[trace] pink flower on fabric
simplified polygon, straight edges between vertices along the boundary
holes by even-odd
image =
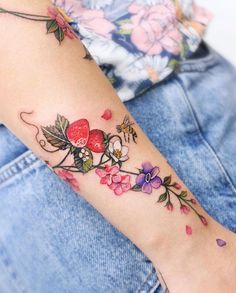
[[[97,168],[95,172],[101,178],[100,181],[101,184],[105,184],[112,190],[113,190],[116,195],[120,195],[129,190],[130,190],[131,186],[130,181],[130,177],[129,175],[125,175],[123,176],[119,174],[119,167],[115,166],[113,166],[105,165],[105,168]]]
[[[213,18],[213,14],[209,11],[199,6],[194,3],[193,4],[193,11],[194,13],[193,20],[202,24],[205,26],[207,26],[212,19]]]
[[[163,50],[167,50],[167,51],[176,55],[180,52],[180,45],[182,37],[175,24],[176,20],[176,14],[175,7],[171,0],[164,0],[162,4],[154,5],[143,5],[134,3],[129,6],[129,12],[133,14],[131,18],[131,23],[126,23],[122,25],[122,29],[127,30],[131,30],[131,40],[139,50],[148,54],[149,55],[156,55],[160,54]]]
[[[55,173],[64,181],[69,184],[72,189],[73,189],[77,192],[79,192],[80,191],[79,186],[77,181],[74,177],[72,173],[66,170],[60,170]]]
[[[106,19],[103,11],[98,9],[88,9],[82,6],[81,1],[67,0],[68,1],[62,0],[54,0],[55,5],[56,5],[63,8],[71,17],[77,21],[78,21],[79,26],[80,25],[87,30],[90,31],[94,32],[107,38],[111,38],[111,31],[112,31],[116,28],[115,25]]]

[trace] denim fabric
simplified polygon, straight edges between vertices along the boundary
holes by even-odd
[[[38,159],[3,126],[0,126],[0,195],[1,199],[0,210],[0,293],[26,292],[41,293],[61,292],[106,293],[162,292],[152,264],[135,246],[115,229],[81,197],[76,194],[50,171],[43,162]],[[202,51],[192,59],[182,63],[178,72],[143,94],[127,102],[126,105],[150,139],[166,157],[175,169],[177,173],[186,183],[209,213],[225,226],[236,232],[236,70],[224,59],[213,50],[202,47]]]

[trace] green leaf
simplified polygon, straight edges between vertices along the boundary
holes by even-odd
[[[186,41],[185,41],[181,43],[181,47],[180,50],[181,56],[185,56],[188,50],[189,50],[188,43],[187,45]]]
[[[65,35],[64,36],[64,32],[62,28],[58,27],[58,28],[55,32],[54,30],[54,34],[56,38],[59,42],[61,45],[61,43],[64,39]]]
[[[131,23],[131,22],[130,18],[126,18],[128,19],[124,19],[117,21],[116,20],[116,24],[120,25],[127,24]]]
[[[115,165],[119,162],[116,162],[112,157],[111,164],[113,166]]]
[[[82,44],[84,48],[85,52],[85,57],[84,55],[83,59],[92,60],[93,60],[93,58],[89,51],[84,44]]]
[[[45,127],[41,127],[41,129],[48,143],[49,143],[53,146],[62,150],[65,150],[70,144],[69,142],[59,130],[54,126],[49,126]]]
[[[58,130],[58,131],[62,133],[65,138],[67,137],[66,135],[66,131],[69,125],[69,122],[65,117],[58,114],[57,117],[56,121],[55,122],[55,126]]]
[[[56,21],[57,20],[49,20],[49,22],[48,20],[46,24],[47,32],[48,33],[53,33],[58,29],[58,25]]]
[[[158,202],[164,202],[167,198],[167,193],[166,192],[162,194],[159,196]]]
[[[86,151],[88,151],[89,155],[89,156],[86,161],[83,161],[83,159],[79,157],[79,155],[81,151],[81,149],[76,149],[74,152],[74,163],[76,167],[77,167],[80,172],[85,173],[89,172],[91,169],[93,165],[93,156],[91,151],[87,148],[82,148]]]
[[[164,185],[169,185],[171,182],[171,175],[164,178]]]
[[[107,145],[109,141],[109,134],[106,134],[104,131],[103,133],[103,141],[104,145]]]
[[[187,191],[182,191],[179,196],[183,198],[187,197]]]
[[[171,59],[169,63],[168,62],[168,67],[172,68],[173,69],[177,68],[177,67],[179,64],[177,60],[175,59]]]
[[[131,190],[134,191],[138,192],[141,191],[141,187],[137,184],[135,184],[132,188],[131,186]]]
[[[132,31],[130,30],[121,29],[117,32],[121,35],[130,35]]]
[[[83,169],[84,173],[86,173],[91,170],[91,168],[93,164],[93,159],[91,158],[89,159],[85,162],[83,164]]]

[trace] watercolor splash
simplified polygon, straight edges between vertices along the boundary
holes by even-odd
[[[216,242],[219,247],[223,247],[227,245],[225,244],[227,244],[225,240],[221,239],[216,239]]]
[[[191,234],[192,236],[192,228],[190,226],[186,225],[186,234],[190,236]]]
[[[106,109],[101,117],[102,118],[106,120],[110,120],[112,117],[112,111],[110,109]]]

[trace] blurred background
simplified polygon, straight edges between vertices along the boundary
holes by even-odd
[[[232,62],[236,65],[236,31],[235,33],[236,27],[236,0],[195,0],[197,4],[207,8],[215,15],[210,25],[205,38],[208,42],[211,45],[221,53]]]

